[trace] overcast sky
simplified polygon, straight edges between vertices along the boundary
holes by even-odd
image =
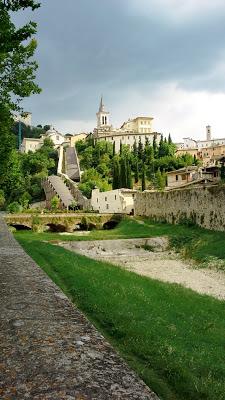
[[[39,64],[37,80],[42,89],[42,94],[28,99],[24,102],[25,110],[33,112],[33,125],[51,123],[60,131],[75,133],[92,130],[96,124],[95,114],[98,108],[101,94],[103,94],[105,106],[111,113],[111,123],[118,128],[126,119],[142,115],[154,117],[154,129],[167,135],[170,131],[174,140],[179,141],[184,137],[205,138],[205,125],[212,125],[213,137],[225,137],[224,119],[225,107],[225,0],[42,0],[42,7],[33,13],[20,13],[16,19],[18,24],[30,19],[38,22],[38,49],[35,56]]]

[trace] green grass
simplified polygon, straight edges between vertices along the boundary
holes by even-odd
[[[213,258],[225,261],[225,233],[206,230],[198,227],[190,227],[183,225],[174,225],[163,223],[159,223],[153,222],[147,219],[138,219],[128,218],[121,221],[115,229],[111,230],[99,230],[91,231],[89,235],[84,236],[66,235],[61,235],[57,233],[32,233],[28,231],[19,231],[15,234],[18,239],[23,239],[28,240],[31,236],[34,240],[49,241],[69,241],[111,239],[134,238],[162,236],[168,236],[170,239],[170,245],[177,251],[182,253],[184,257],[196,260],[200,267],[205,266],[204,263]],[[224,265],[218,262],[218,267],[225,270],[225,262]],[[216,259],[213,265],[217,266]]]
[[[48,243],[44,243],[38,240],[41,236],[29,233],[16,235],[23,247],[53,280],[92,321],[120,352],[130,365],[159,396],[163,400],[223,400],[225,391],[225,363],[224,356],[225,310],[224,303],[207,296],[203,296],[174,284],[168,284],[142,277],[109,264],[89,259]],[[154,234],[167,234],[172,228],[166,225],[160,225],[154,228]],[[139,230],[136,234],[143,234],[143,228],[148,237],[153,230],[152,224],[148,223],[147,227],[140,225]],[[133,235],[133,222],[128,222],[128,231]],[[123,223],[117,230],[117,234],[124,232]],[[174,227],[175,231],[186,232],[183,227]]]

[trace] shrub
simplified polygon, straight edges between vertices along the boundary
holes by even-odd
[[[19,203],[15,201],[15,202],[10,203],[7,208],[7,211],[10,213],[18,213],[22,211],[23,209],[23,207]]]

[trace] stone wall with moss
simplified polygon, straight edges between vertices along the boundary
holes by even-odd
[[[135,205],[135,216],[146,216],[158,221],[164,221],[175,224],[180,223],[191,224],[195,224],[208,229],[221,231],[225,231],[225,187],[214,186],[214,187],[180,190],[165,192],[142,192],[136,194]]]

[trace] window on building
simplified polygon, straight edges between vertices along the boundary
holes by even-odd
[[[115,199],[116,201],[117,197],[115,194]]]
[[[128,139],[129,141],[129,137],[128,135]]]
[[[113,140],[114,140],[113,136],[112,139]]]
[[[97,204],[98,202],[98,197],[97,199]]]
[[[106,209],[109,209],[109,204],[107,204],[106,207]]]
[[[182,175],[182,180],[185,180],[186,178],[186,176],[184,175]]]
[[[102,123],[104,126],[104,115],[102,118]]]
[[[105,197],[105,201],[107,201],[107,197]]]
[[[178,181],[178,175],[176,175],[176,181]]]

